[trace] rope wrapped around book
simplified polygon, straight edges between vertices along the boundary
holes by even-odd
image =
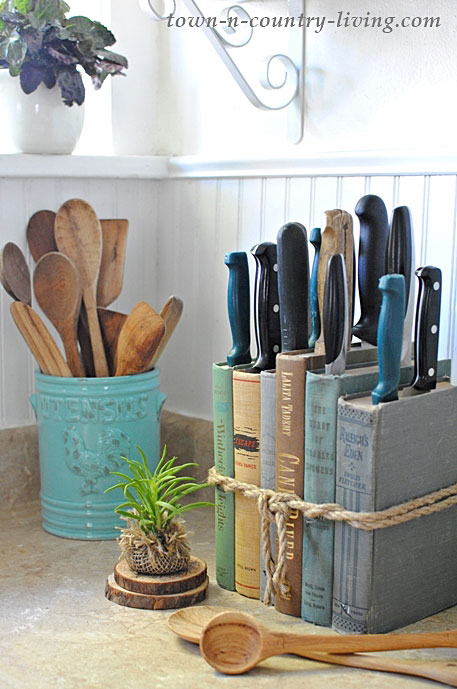
[[[283,595],[288,590],[284,575],[286,565],[287,521],[292,510],[298,510],[305,517],[312,519],[320,518],[335,521],[343,521],[356,528],[368,531],[386,528],[447,509],[457,504],[457,483],[422,496],[377,512],[356,512],[347,510],[340,505],[332,503],[318,504],[306,502],[294,494],[281,493],[239,481],[216,472],[213,466],[208,473],[208,483],[220,487],[226,492],[235,492],[257,501],[257,506],[261,519],[261,534],[267,580],[263,603],[267,605],[271,604],[273,595]],[[276,561],[272,555],[270,532],[270,522],[275,522],[278,541]]]

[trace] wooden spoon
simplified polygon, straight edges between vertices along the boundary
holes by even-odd
[[[1,255],[1,271],[2,277],[6,291],[17,300],[25,303],[31,306],[31,284],[29,268],[23,253],[17,245],[9,241],[3,248]]]
[[[117,346],[120,333],[127,318],[127,314],[106,309],[107,308],[97,307],[98,316],[101,328],[102,336],[110,372],[114,375]]]
[[[12,299],[16,300],[16,296],[7,282],[4,276],[3,267],[3,252],[4,251],[0,250],[0,282],[5,290]]]
[[[36,312],[27,304],[18,301],[11,303],[10,310],[13,318],[24,339],[31,350],[42,372],[48,375],[56,376],[71,377],[72,374],[54,340],[43,322]]]
[[[38,262],[41,257],[47,253],[57,251],[57,247],[54,234],[54,225],[56,214],[54,211],[46,210],[41,210],[32,215],[28,223],[26,233],[28,245],[32,256],[35,262]]]
[[[146,371],[151,360],[165,333],[165,326],[164,319],[145,302],[140,301],[135,306],[125,321],[118,339],[116,358],[116,376],[140,373]]]
[[[165,334],[157,349],[148,365],[148,370],[154,368],[157,362],[173,333],[181,317],[183,309],[183,304],[182,300],[175,296],[171,296],[164,305],[160,313],[165,323]]]
[[[128,220],[122,219],[100,219],[103,238],[103,248],[97,288],[97,305],[103,307],[107,307],[118,297],[121,292],[123,283],[125,258],[128,227]]]
[[[73,376],[84,377],[85,373],[77,345],[77,325],[81,306],[82,290],[79,274],[72,260],[62,253],[56,252],[51,252],[44,255],[38,262],[34,272],[33,280],[35,296],[42,310],[60,334],[64,347],[68,364]]]
[[[102,339],[96,308],[96,291],[102,253],[102,233],[100,223],[92,207],[84,201],[79,199],[73,199],[64,203],[56,214],[55,225],[55,238],[59,250],[73,260],[80,274],[82,282],[82,295],[87,314],[87,316],[96,376],[109,376],[109,372]]]
[[[308,651],[306,655],[307,658],[325,663],[336,664],[352,667],[424,677],[448,684],[452,686],[457,686],[457,664],[444,661],[430,661],[402,660],[364,655],[344,654],[333,654]],[[199,645],[202,632],[209,621],[216,615],[228,610],[218,606],[194,606],[174,612],[168,619],[167,623],[169,628],[181,638]]]
[[[457,647],[457,630],[441,632],[410,634],[378,634],[357,636],[347,635],[331,635],[299,634],[291,632],[273,632],[260,625],[253,616],[237,611],[221,612],[211,619],[204,628],[200,641],[200,650],[206,661],[217,670],[225,674],[241,674],[248,671],[264,659],[276,655],[291,653],[309,658],[309,651],[343,653],[440,647]]]

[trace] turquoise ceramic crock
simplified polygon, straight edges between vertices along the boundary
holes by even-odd
[[[121,490],[105,494],[104,490],[119,480],[109,473],[115,470],[124,470],[125,464],[119,455],[140,459],[136,446],[143,448],[151,468],[157,465],[160,455],[160,412],[166,397],[159,389],[159,371],[155,370],[137,375],[100,378],[71,378],[50,376],[35,372],[36,391],[31,400],[37,417],[39,438],[42,525],[46,531],[62,537],[87,540],[114,539],[120,534],[115,527],[123,525],[113,508],[124,500]]]

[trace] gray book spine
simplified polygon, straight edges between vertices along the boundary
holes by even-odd
[[[381,633],[404,626],[457,603],[457,505],[448,509],[384,529],[365,531],[340,523],[335,527],[335,555],[333,605],[333,626],[337,631],[349,633]],[[378,511],[457,483],[457,388],[441,382],[435,391],[372,407],[366,399],[340,400],[338,405],[336,501],[352,511]]]
[[[275,490],[276,480],[276,375],[275,371],[262,371],[260,380],[261,390],[261,412],[260,441],[261,487],[268,489]],[[262,601],[264,596],[266,583],[266,574],[263,550],[261,547],[261,571],[260,596]],[[274,555],[275,541],[275,528],[273,522],[270,527],[270,538],[273,557]]]

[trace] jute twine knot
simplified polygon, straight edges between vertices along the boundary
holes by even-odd
[[[271,605],[273,596],[284,597],[288,590],[288,583],[285,578],[287,538],[287,522],[293,510],[301,512],[308,519],[322,519],[344,522],[355,528],[370,531],[377,529],[386,528],[447,509],[457,504],[457,483],[450,486],[377,512],[356,512],[347,510],[338,504],[332,503],[319,504],[307,502],[293,494],[265,489],[219,474],[213,466],[209,471],[207,482],[229,492],[238,493],[248,498],[255,499],[261,520],[261,536],[266,575],[266,585],[263,603]],[[270,526],[271,522],[275,523],[277,538],[277,550],[275,559],[272,553]]]

